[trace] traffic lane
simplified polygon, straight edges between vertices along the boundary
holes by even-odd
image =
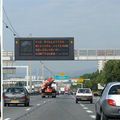
[[[48,120],[46,119],[53,120],[80,120],[92,120],[95,118],[90,117],[84,110],[80,105],[81,104],[76,104],[74,99],[73,96],[67,95],[61,95],[59,96],[55,99],[52,101],[47,103],[43,106],[40,107],[36,110],[32,112],[31,113],[27,118],[27,120]],[[21,120],[25,120],[23,119],[25,118],[21,119]]]
[[[96,118],[95,105],[96,101],[97,103],[97,99],[98,101],[100,97],[94,97],[93,104],[88,103],[90,102],[84,101],[79,102],[79,103],[82,108],[82,110],[83,108],[85,112],[91,117],[95,119]],[[114,119],[115,120],[120,120],[118,119]],[[113,120],[113,119],[109,119],[109,120]]]
[[[4,116],[3,114],[4,118],[5,119],[9,118],[9,119],[13,120],[18,117],[23,115],[36,107],[40,105],[38,104],[43,104],[46,100],[47,99],[42,99],[40,95],[36,95],[38,96],[30,96],[30,106],[26,107],[23,107],[25,106],[21,104],[16,106],[11,104],[9,107],[4,107],[3,110],[4,114],[3,112]]]
[[[78,105],[79,104],[83,106],[88,107],[91,111],[95,112],[95,104],[99,99],[101,97],[93,97],[93,103],[91,103],[88,101],[79,101]],[[75,96],[73,96],[74,100],[76,100]]]
[[[93,99],[93,103],[91,103],[88,101],[80,101],[79,103],[83,108],[83,109],[87,110],[92,111],[93,114],[95,114],[95,104],[99,98],[100,97],[94,97]]]
[[[95,119],[96,118],[95,109],[95,104],[99,98],[97,97],[93,97],[93,103],[91,103],[88,101],[79,101],[78,103],[82,108],[91,118]],[[74,102],[76,102],[75,96],[71,96],[74,98]]]

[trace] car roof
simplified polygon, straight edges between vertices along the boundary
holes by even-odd
[[[120,85],[120,82],[111,82],[106,85],[110,87],[116,85]]]

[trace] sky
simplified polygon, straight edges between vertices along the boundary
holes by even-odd
[[[31,35],[34,37],[74,37],[75,47],[75,49],[103,49],[118,48],[120,47],[119,43],[120,33],[120,0],[19,0],[21,1],[15,0],[4,0],[4,8],[12,24],[19,35],[21,37],[27,37]],[[86,72],[95,71],[97,68],[97,60],[96,62],[86,61],[57,61],[59,62],[54,61],[52,62],[46,61],[45,64],[52,70],[58,72],[65,72],[68,74],[74,74],[78,75],[78,74]],[[4,50],[14,51],[14,37],[12,32],[4,27]],[[39,61],[32,63],[35,69],[34,71],[36,71],[36,63],[38,66],[39,62]],[[9,26],[9,24],[4,14],[4,22],[8,24]],[[22,64],[26,64],[25,62],[23,63],[19,63]],[[38,69],[37,69],[38,72],[40,70]]]

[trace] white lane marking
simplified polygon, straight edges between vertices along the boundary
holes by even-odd
[[[5,118],[7,119],[3,119],[6,120],[10,120],[12,118]]]
[[[27,108],[26,111],[28,111],[32,108]]]
[[[97,117],[94,115],[90,115],[91,118],[95,119]]]
[[[93,113],[93,111],[87,110],[85,111],[88,113]]]
[[[81,104],[80,104],[83,108],[85,105]]]
[[[89,109],[87,107],[83,107],[84,111],[85,110]]]
[[[40,106],[42,104],[37,104],[37,106]]]

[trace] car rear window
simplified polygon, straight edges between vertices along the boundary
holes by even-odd
[[[79,89],[78,93],[91,93],[90,89]]]
[[[111,95],[115,95],[119,94],[120,96],[120,85],[115,85],[111,87],[108,94]]]
[[[24,89],[22,88],[8,88],[6,92],[9,93],[20,93],[24,92]]]

